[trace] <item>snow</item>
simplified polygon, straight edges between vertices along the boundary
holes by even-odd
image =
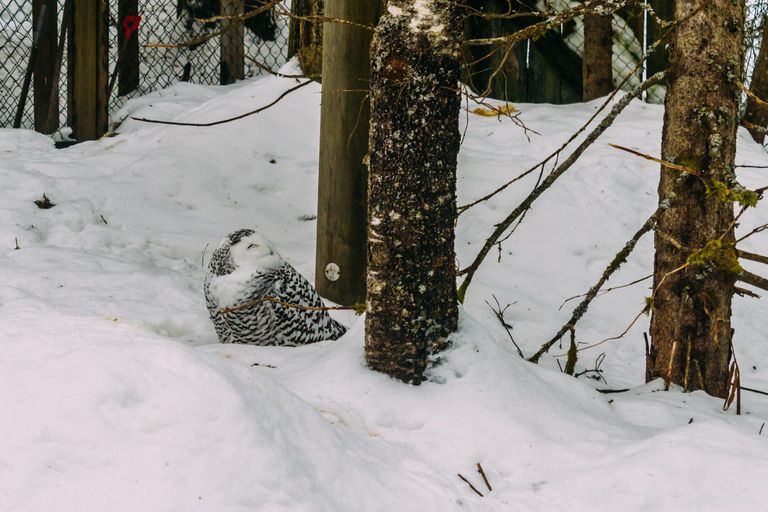
[[[601,380],[568,377],[558,371],[558,345],[537,366],[523,361],[490,307],[497,298],[517,344],[529,357],[567,321],[578,301],[562,302],[592,287],[610,260],[655,209],[658,165],[606,146],[609,141],[658,157],[663,107],[635,102],[556,184],[539,198],[514,234],[489,256],[469,287],[457,334],[427,383],[409,387],[365,368],[362,319],[349,312],[333,312],[350,330],[342,339],[296,348],[219,345],[202,296],[204,265],[221,238],[237,228],[257,228],[297,270],[314,280],[315,222],[303,220],[315,213],[320,86],[303,87],[260,115],[208,128],[153,125],[129,119],[129,115],[201,123],[234,116],[267,104],[297,82],[269,76],[222,87],[181,84],[132,100],[114,118],[122,121],[116,135],[57,151],[50,139],[30,131],[0,129],[0,398],[0,511],[270,511],[681,511],[763,510],[768,494],[764,486],[768,473],[768,398],[744,392],[741,416],[703,392],[661,391],[662,382],[644,383],[644,315],[625,337],[582,352],[575,371],[594,370],[602,353]],[[596,101],[568,106],[517,104],[531,137],[510,122],[466,114],[461,121],[466,133],[459,160],[459,204],[470,203],[528,168],[562,144],[599,107]],[[768,356],[762,348],[766,329],[765,301],[736,297],[734,304],[735,349],[745,386],[768,391]],[[620,334],[643,307],[650,284],[646,281],[596,299],[575,330],[582,347]],[[532,175],[462,215],[457,228],[457,256],[463,267],[470,262],[496,224],[528,193],[538,177]],[[646,238],[607,286],[627,284],[652,272],[652,240]],[[740,133],[737,164],[768,165],[768,157],[745,133]],[[742,217],[740,235],[768,221],[768,210],[762,205]],[[741,182],[753,188],[767,185],[765,169],[739,169]],[[768,243],[762,233],[745,240],[744,250],[766,254]],[[44,194],[57,206],[43,211],[32,202]],[[480,462],[493,489],[488,491],[476,467]],[[748,270],[766,275],[760,264],[746,262]],[[484,496],[477,495],[457,475],[465,476]],[[594,389],[632,389],[603,395]]]

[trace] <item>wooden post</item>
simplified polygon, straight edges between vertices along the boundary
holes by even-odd
[[[35,130],[44,133],[50,133],[48,120],[49,102],[51,101],[58,104],[58,84],[54,84],[55,78],[58,74],[54,73],[54,64],[56,60],[57,38],[57,0],[33,0],[33,26],[38,27],[41,8],[46,5],[47,14],[45,18],[41,36],[38,45],[38,54],[35,62],[33,87],[34,91],[34,118]],[[55,114],[58,115],[58,108]]]
[[[126,45],[126,32],[124,25],[127,16],[138,16],[138,0],[118,0],[118,51],[123,55],[118,55],[118,61],[121,67],[118,71],[118,97],[127,94],[137,89],[139,85],[140,74],[139,65],[139,42],[138,33],[132,32],[131,36]]]
[[[245,61],[244,56],[245,52],[244,45],[244,25],[242,22],[238,23],[232,20],[221,19],[221,27],[224,31],[220,37],[220,81],[221,85],[225,85],[233,83],[244,78]],[[223,16],[240,16],[244,14],[244,6],[242,0],[221,0],[221,12]],[[226,29],[235,23],[236,26],[228,30]]]
[[[370,69],[370,47],[373,31],[348,24],[326,22],[324,26],[322,64],[323,68],[319,170],[318,214],[315,285],[320,294],[340,304],[347,305],[364,302],[366,291],[365,274],[366,270],[367,190],[368,172],[363,161],[368,152],[368,131],[370,112],[368,97]],[[382,10],[381,0],[326,0],[325,17],[346,20],[373,27],[377,22]]]
[[[69,72],[72,79],[72,125],[74,138],[80,141],[97,139],[107,132],[108,122],[106,89],[108,84],[108,72],[107,68],[108,58],[108,39],[107,24],[105,19],[107,4],[102,0],[79,0],[74,3],[72,39],[73,47],[73,58],[70,62]]]

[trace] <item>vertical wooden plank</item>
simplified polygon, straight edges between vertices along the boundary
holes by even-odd
[[[365,273],[366,268],[367,198],[367,168],[363,161],[368,152],[368,131],[370,115],[368,96],[370,71],[370,43],[374,32],[349,24],[326,22],[324,26],[322,64],[323,68],[319,176],[316,264],[315,284],[320,294],[338,303],[348,305],[364,301],[366,293]],[[327,0],[325,4],[325,16],[375,27],[382,10],[381,0]],[[339,273],[325,272],[334,265],[338,267]]]
[[[139,42],[138,31],[133,31],[126,45],[126,33],[124,25],[127,16],[138,16],[138,0],[118,0],[118,51],[119,49],[118,61],[120,65],[118,72],[118,97],[127,94],[137,89],[139,85],[140,74],[139,63]]]
[[[33,26],[38,28],[41,9],[44,4],[47,11],[38,45],[38,54],[35,62],[33,87],[34,93],[34,118],[35,130],[44,133],[49,133],[48,120],[49,102],[58,103],[58,88],[54,76],[54,64],[56,60],[57,38],[57,0],[33,0]]]
[[[78,0],[74,3],[72,40],[73,44],[73,59],[70,63],[72,76],[72,90],[73,116],[72,125],[74,138],[79,141],[99,139],[107,130],[108,124],[106,89],[108,84],[107,60],[108,58],[107,47],[108,36],[105,15],[107,5],[104,0]]]
[[[224,31],[220,37],[220,81],[221,85],[225,85],[233,83],[244,78],[244,57],[245,53],[244,44],[244,25],[242,22],[238,23],[232,20],[222,19],[221,26]],[[244,12],[243,0],[221,0],[221,13],[225,16],[241,16]],[[235,28],[230,28],[232,24],[236,24]]]
[[[522,41],[516,45],[513,51],[503,62],[504,52],[499,45],[472,46],[465,49],[467,59],[471,64],[465,71],[464,81],[477,93],[481,93],[490,87],[490,97],[514,102],[524,101],[521,89],[525,81],[520,79],[524,76],[525,59],[521,60],[519,56],[525,57],[526,42]],[[513,33],[518,29],[513,21],[496,18],[488,19],[470,15],[465,22],[465,39],[480,39],[488,37],[496,37]],[[509,12],[510,4],[505,0],[468,0],[467,5],[483,12],[499,14]],[[489,84],[490,78],[500,65],[503,71],[497,74]]]

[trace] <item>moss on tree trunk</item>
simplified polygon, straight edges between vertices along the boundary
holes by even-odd
[[[690,390],[701,389],[714,396],[726,395],[731,328],[731,301],[735,276],[727,267],[736,263],[735,252],[731,250],[675,273],[669,273],[685,264],[690,254],[726,233],[722,242],[733,244],[733,204],[707,194],[706,181],[713,179],[735,187],[734,164],[738,112],[740,93],[734,82],[740,75],[745,4],[728,0],[711,0],[704,8],[678,27],[670,45],[670,61],[673,72],[668,84],[662,143],[662,159],[712,174],[703,178],[662,167],[659,189],[660,200],[670,200],[670,207],[660,219],[655,241],[656,252],[653,288],[659,287],[655,298],[651,326],[652,343],[647,375],[649,379],[663,377]],[[681,18],[700,6],[698,0],[677,0],[674,16]]]
[[[369,163],[367,307],[366,326],[366,357],[370,367],[406,382],[417,384],[423,381],[429,356],[445,346],[447,335],[456,330],[458,313],[455,278],[454,240],[456,168],[460,139],[458,127],[460,62],[460,28],[456,2],[444,0],[391,0],[378,26],[372,45],[370,145]]]

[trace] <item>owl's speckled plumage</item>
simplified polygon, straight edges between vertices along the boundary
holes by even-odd
[[[269,301],[253,306],[224,314],[221,311],[257,301],[267,296],[286,303],[309,307],[323,307],[323,303],[313,286],[274,250],[261,235],[250,229],[243,229],[226,236],[214,253],[210,262],[204,285],[206,304],[221,343],[242,343],[260,345],[295,346],[331,339],[336,339],[345,333],[346,328],[330,317],[327,311],[311,311],[286,306]]]

